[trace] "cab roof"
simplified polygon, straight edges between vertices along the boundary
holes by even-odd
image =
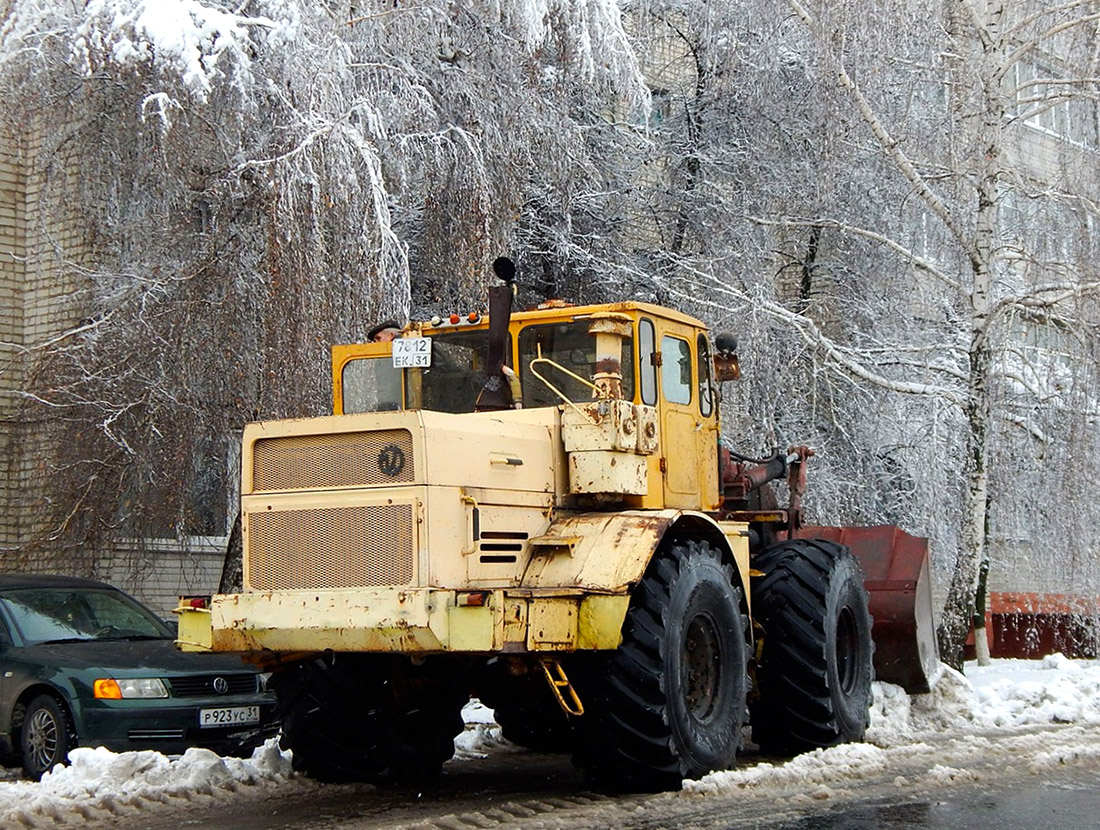
[[[651,303],[635,301],[581,305],[563,304],[559,305],[553,300],[536,308],[512,312],[510,316],[510,328],[533,322],[544,321],[548,322],[570,320],[600,313],[623,313],[635,318],[643,314],[664,319],[672,322],[706,330],[708,326],[697,318],[670,308]],[[487,328],[489,315],[479,315],[476,322],[471,323],[463,315],[458,323],[441,322],[438,326],[426,321],[417,321],[411,325],[426,332],[445,333],[460,330],[475,330]]]

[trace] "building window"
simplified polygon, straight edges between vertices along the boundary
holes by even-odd
[[[1016,117],[1022,119],[1027,126],[1073,144],[1093,149],[1100,148],[1097,101],[1077,82],[1050,66],[1037,62],[1019,62],[1015,68],[1016,96]]]

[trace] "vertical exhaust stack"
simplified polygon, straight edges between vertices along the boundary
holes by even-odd
[[[600,394],[615,400],[623,399],[622,375],[622,363],[623,343],[632,336],[632,322],[628,315],[604,312],[592,315],[589,331],[595,338],[595,370],[592,379]]]
[[[515,279],[516,267],[513,261],[506,257],[498,257],[493,264],[494,272],[505,284],[489,288],[489,339],[485,381],[475,406],[475,412],[511,409],[514,404],[512,390],[504,372],[505,360],[508,350],[510,317],[515,289]]]

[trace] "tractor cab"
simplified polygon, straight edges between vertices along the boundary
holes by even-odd
[[[600,306],[572,306],[556,303],[510,315],[502,350],[507,407],[517,409],[560,408],[565,418],[592,419],[582,413],[593,404],[625,401],[653,423],[655,452],[647,452],[639,492],[625,494],[623,501],[634,508],[676,507],[713,510],[720,505],[718,473],[718,399],[712,350],[705,324],[685,314],[646,303],[626,302]],[[491,336],[489,318],[476,314],[407,325],[401,336],[390,342],[333,346],[332,353],[334,414],[341,415],[397,409],[473,413],[479,410],[492,383],[490,367]]]

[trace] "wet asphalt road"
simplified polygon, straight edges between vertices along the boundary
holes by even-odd
[[[760,830],[1093,830],[1100,827],[1100,770],[1067,768],[1051,778],[1015,780],[952,787],[937,793],[935,798],[904,799],[875,803],[855,803],[793,819],[755,825]]]

